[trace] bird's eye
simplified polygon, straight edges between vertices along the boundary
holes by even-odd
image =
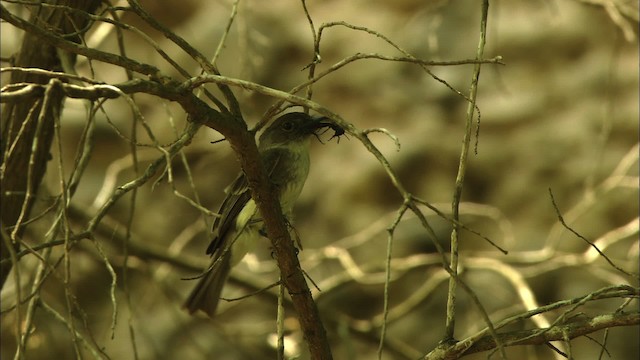
[[[294,127],[294,126],[293,122],[288,121],[284,121],[281,126],[283,130],[288,131],[292,131]]]

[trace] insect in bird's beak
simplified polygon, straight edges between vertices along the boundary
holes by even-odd
[[[341,136],[346,136],[346,131],[340,126],[330,121],[329,117],[322,116],[313,119],[317,121],[314,124],[314,130],[313,134],[321,143],[325,143],[321,140],[320,136],[330,129],[334,131],[334,133],[329,139],[330,142],[333,138],[337,138],[338,144]]]

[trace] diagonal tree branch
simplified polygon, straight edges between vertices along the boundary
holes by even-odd
[[[70,52],[84,55],[90,58],[118,65],[130,70],[150,75],[152,80],[134,79],[118,86],[104,85],[97,85],[93,88],[107,91],[110,86],[112,92],[127,96],[126,93],[144,92],[178,103],[188,115],[188,120],[207,126],[222,133],[235,152],[247,177],[254,198],[262,215],[268,235],[272,242],[279,266],[283,275],[283,281],[290,295],[313,359],[331,359],[331,352],[319,314],[304,277],[279,204],[273,192],[259,155],[253,132],[249,131],[245,122],[241,121],[239,108],[234,108],[233,95],[224,83],[219,84],[228,90],[226,96],[232,107],[231,113],[222,113],[213,109],[195,95],[192,88],[181,86],[177,81],[162,76],[155,67],[139,63],[123,57],[76,45],[12,15],[2,6],[1,17],[10,23],[25,30],[35,38],[41,39]],[[115,202],[119,198],[127,192],[140,186],[159,168],[148,168],[141,178],[123,187],[117,188],[111,200],[106,203],[89,225],[89,230],[95,227]],[[217,69],[206,65],[209,71],[216,73]],[[21,65],[24,67],[41,67],[39,66]],[[164,163],[163,157],[158,164]]]

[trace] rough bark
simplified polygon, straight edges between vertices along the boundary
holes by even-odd
[[[1,188],[0,199],[2,206],[1,216],[2,236],[0,247],[2,260],[10,258],[10,245],[15,250],[19,249],[20,240],[25,230],[24,226],[15,227],[22,214],[22,222],[27,219],[34,202],[36,194],[45,173],[54,131],[54,118],[60,114],[64,98],[59,92],[52,91],[46,108],[42,107],[44,98],[30,98],[23,101],[5,104],[2,113],[2,139],[0,146],[2,155],[0,177]],[[80,43],[80,34],[90,28],[88,19],[75,9],[90,13],[94,12],[102,2],[98,0],[68,0],[64,1],[50,1],[29,7],[31,23],[62,35],[71,34],[70,40]],[[20,51],[15,57],[13,66],[61,71],[63,61],[71,67],[75,64],[76,55],[59,52],[55,47],[33,34],[25,33]],[[47,84],[50,79],[46,76],[15,72],[11,75],[11,83],[32,83]],[[0,268],[0,288],[2,288],[13,266],[12,262],[3,262]],[[46,3],[57,3],[57,7],[47,7]]]

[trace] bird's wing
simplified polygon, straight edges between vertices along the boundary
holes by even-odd
[[[214,237],[208,247],[206,253],[212,255],[219,249],[224,248],[222,240],[229,231],[233,227],[235,220],[240,212],[251,198],[249,187],[244,173],[240,173],[234,181],[226,190],[227,195],[221,205],[218,213],[220,216],[215,219],[212,230]]]
[[[206,253],[212,255],[219,250],[223,250],[225,246],[223,240],[228,232],[233,229],[238,215],[242,210],[251,198],[251,193],[245,176],[242,171],[231,185],[226,190],[227,194],[218,212],[220,216],[215,219],[212,229],[214,237],[208,247]],[[280,163],[280,159],[284,154],[286,157],[286,150],[277,149],[270,149],[261,154],[263,162],[270,178],[273,178],[272,174],[277,171],[278,164]],[[282,184],[274,184],[277,189]]]

